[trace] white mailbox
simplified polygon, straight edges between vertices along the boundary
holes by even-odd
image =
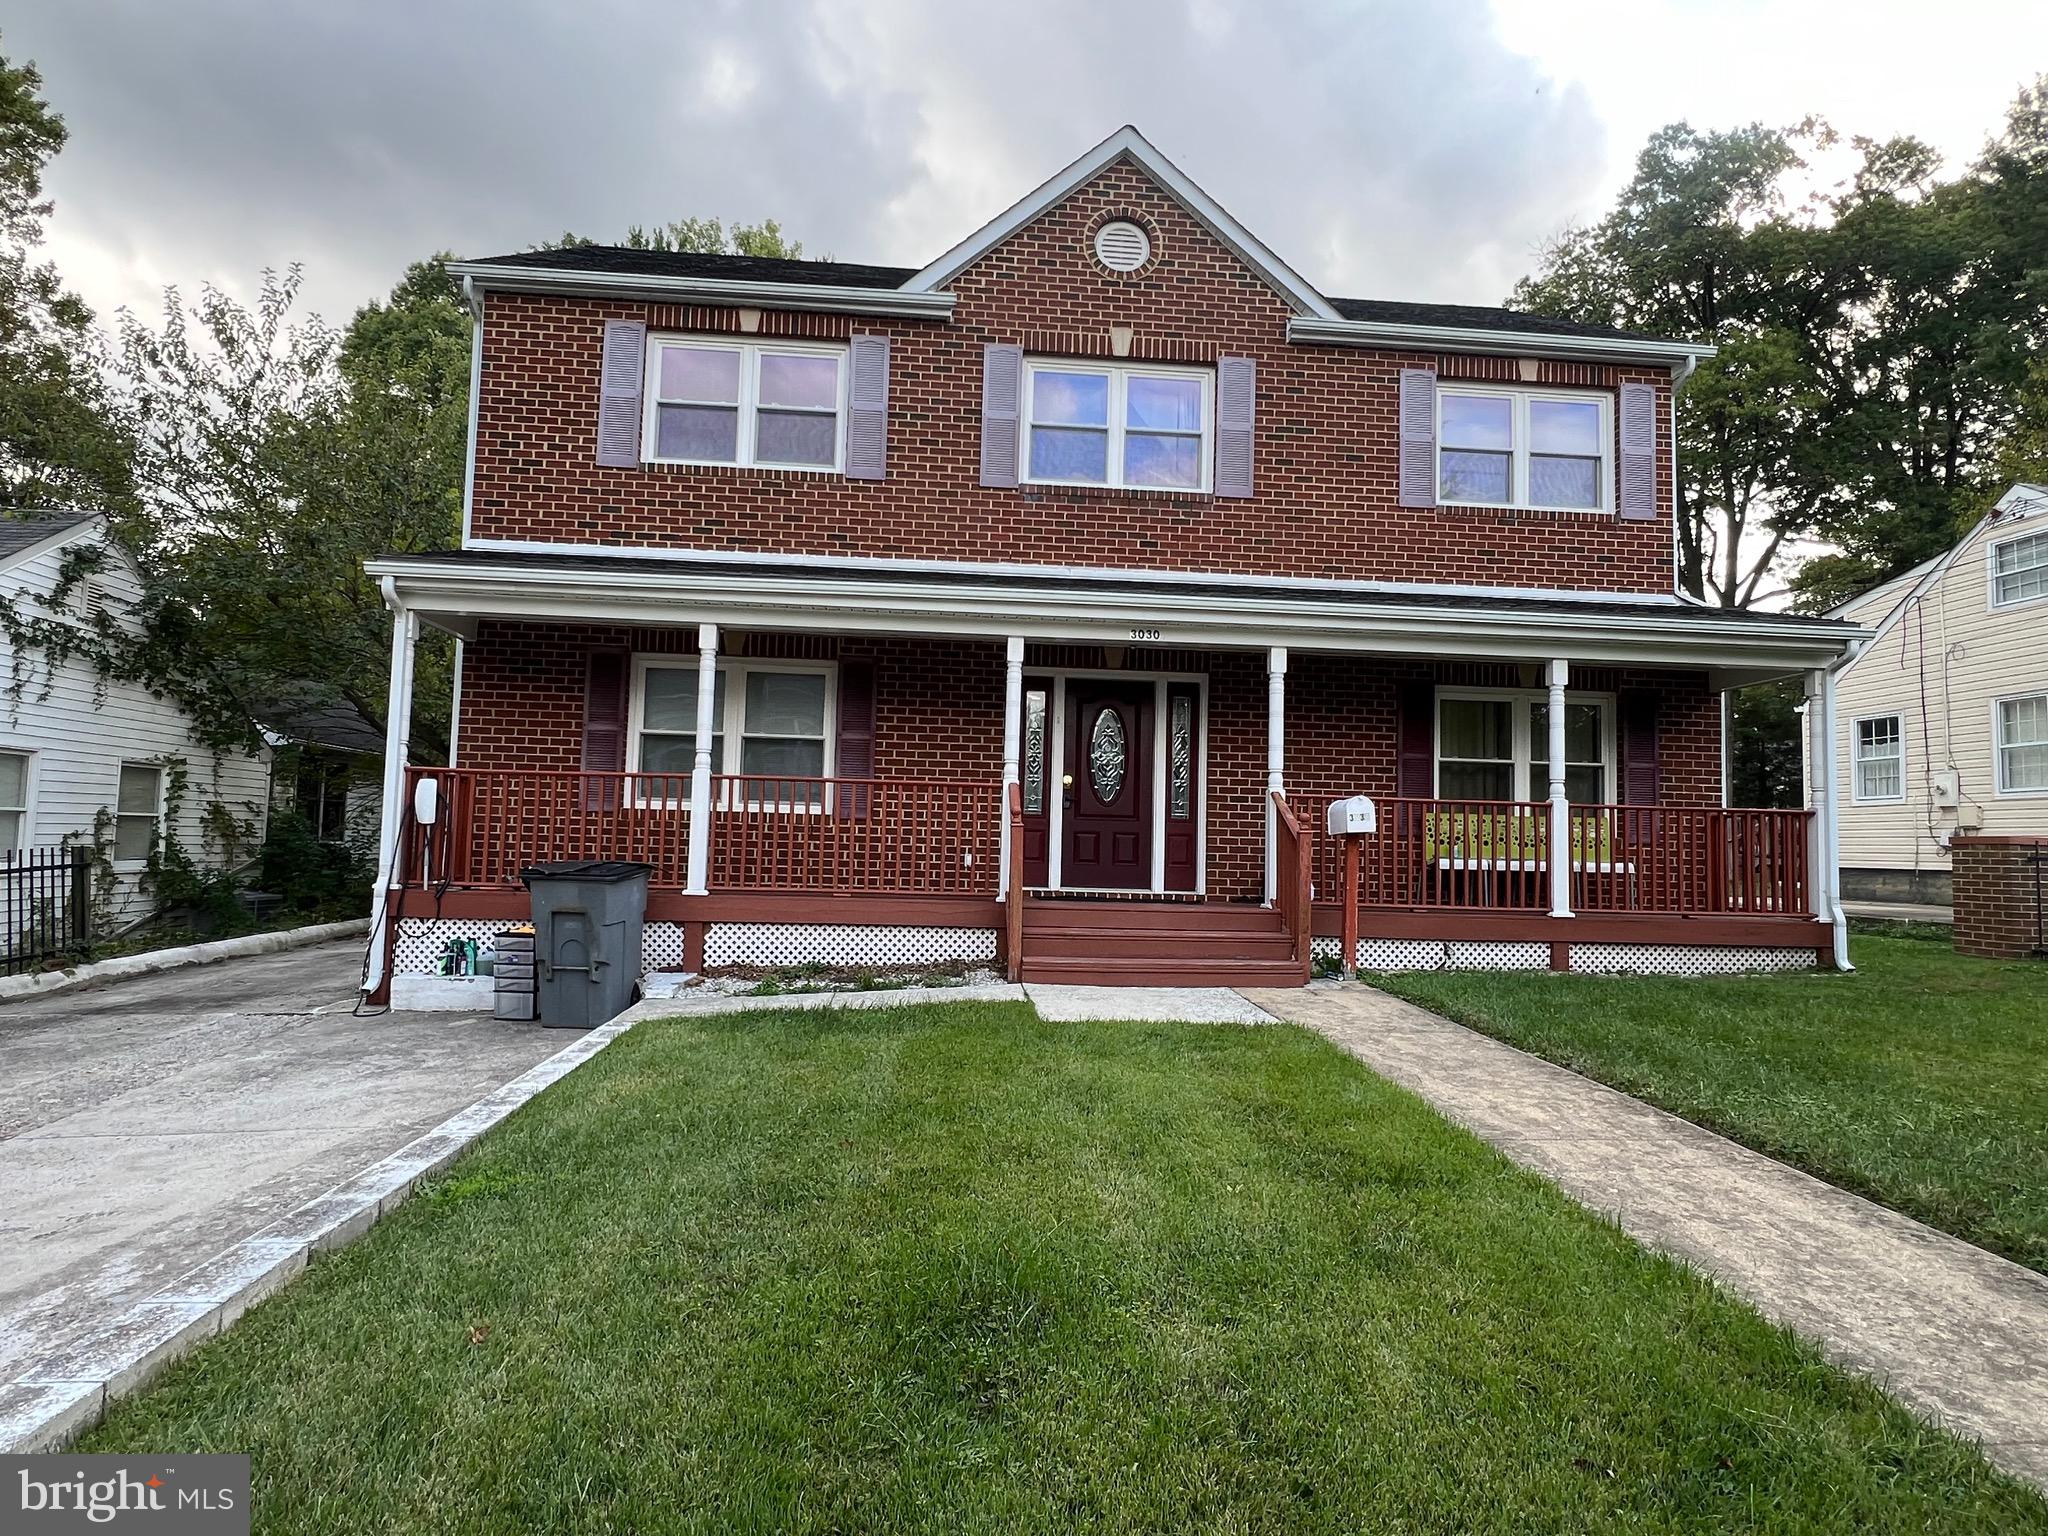
[[[1373,800],[1364,794],[1334,801],[1327,810],[1327,833],[1334,837],[1367,835],[1376,832],[1376,811]]]

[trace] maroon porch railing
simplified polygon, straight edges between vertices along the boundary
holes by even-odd
[[[1306,984],[1312,972],[1312,872],[1314,853],[1313,823],[1305,827],[1282,794],[1273,794],[1275,834],[1274,859],[1276,888],[1275,905],[1293,945],[1293,958],[1301,982]]]
[[[898,780],[720,775],[713,778],[708,884],[714,890],[993,896],[996,890],[1001,786],[994,781]],[[591,858],[635,860],[653,865],[652,886],[682,890],[688,878],[689,774],[411,768],[408,772],[401,883],[481,887],[518,885],[520,871],[536,862]],[[422,828],[410,818],[415,783],[428,776],[440,782],[441,809],[433,828]]]
[[[1807,856],[1808,811],[1584,805],[1572,807],[1570,903],[1575,913],[1810,915],[1812,897]],[[1549,911],[1549,807],[1547,802],[1480,802],[1391,798],[1376,801],[1378,831],[1360,842],[1360,906],[1370,908]],[[1314,888],[1317,902],[1340,905],[1344,888],[1342,839],[1322,838],[1315,849]],[[1291,802],[1311,825],[1320,826],[1334,795],[1294,795]]]

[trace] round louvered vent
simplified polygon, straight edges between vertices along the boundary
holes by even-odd
[[[1132,272],[1143,266],[1152,253],[1149,238],[1142,227],[1127,221],[1112,221],[1097,230],[1094,239],[1094,250],[1097,260],[1105,267],[1118,272]]]

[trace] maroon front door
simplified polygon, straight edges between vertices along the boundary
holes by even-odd
[[[1153,684],[1077,678],[1067,683],[1061,887],[1076,889],[1149,889],[1152,884],[1152,767],[1154,691]]]

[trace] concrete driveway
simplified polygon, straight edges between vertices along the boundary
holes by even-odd
[[[577,1033],[451,1013],[351,1017],[363,949],[354,941],[192,968],[0,1008],[0,1380],[395,1149],[577,1039]]]

